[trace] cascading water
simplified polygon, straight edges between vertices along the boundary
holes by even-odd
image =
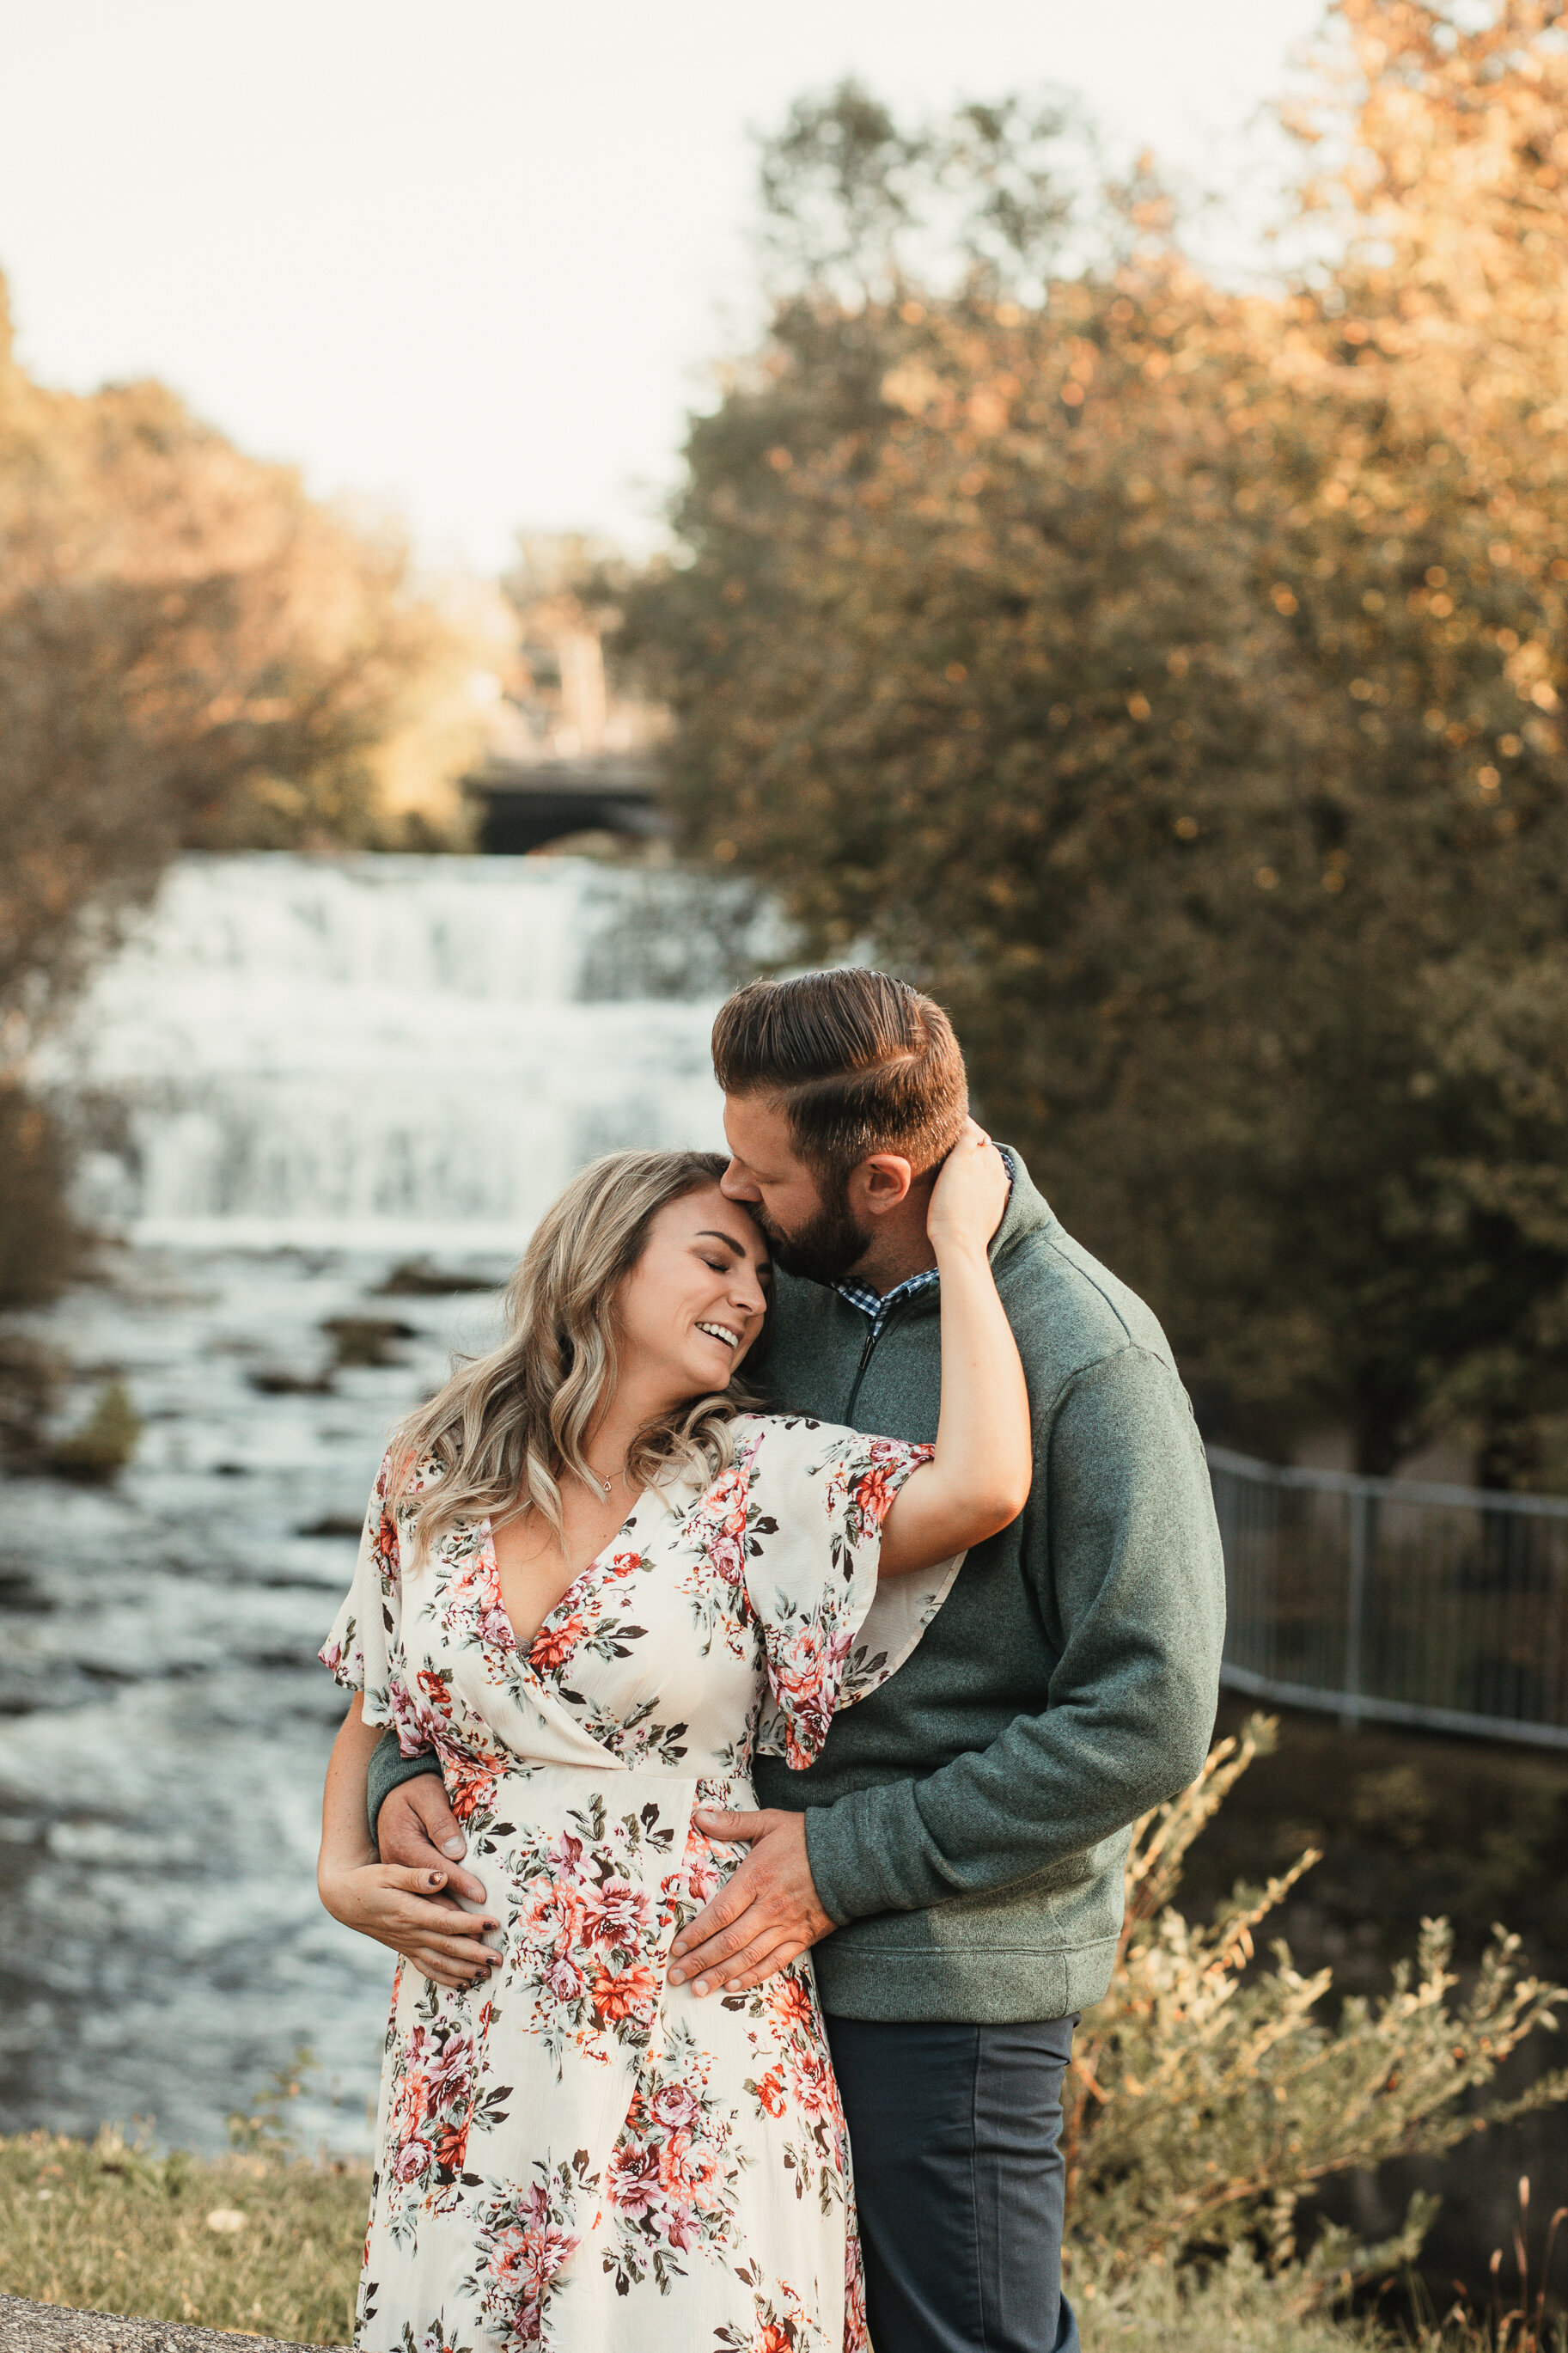
[[[705,892],[681,874],[609,870],[579,860],[379,858],[326,860],[277,855],[186,862],[168,881],[153,919],[102,976],[50,1067],[92,1143],[82,1173],[89,1208],[149,1241],[377,1245],[450,1237],[468,1247],[512,1248],[574,1167],[595,1153],[630,1144],[721,1143],[706,1037],[744,897]]]
[[[440,1380],[451,1348],[486,1345],[496,1329],[494,1290],[545,1202],[584,1157],[626,1144],[722,1143],[706,1041],[715,1003],[741,967],[779,949],[750,899],[670,871],[616,870],[581,860],[262,856],[183,862],[40,1072],[83,1140],[83,1205],[110,1237],[100,1276],[33,1324],[74,1366],[60,1420],[78,1423],[107,1380],[123,1380],[144,1426],[134,1461],[110,1488],[11,1481],[0,1539],[0,2131],[151,2118],[161,2140],[212,2147],[270,2069],[309,2042],[322,2064],[295,2114],[302,2140],[364,2147],[391,1957],[329,1921],[314,1896],[313,1859],[321,1773],[342,1701],[313,1657],[353,1567],[353,1535],[389,1425]]]

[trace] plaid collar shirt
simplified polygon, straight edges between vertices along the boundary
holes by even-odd
[[[875,1345],[892,1312],[912,1298],[940,1285],[940,1271],[934,1266],[912,1275],[886,1293],[880,1293],[851,1277],[843,1279],[833,1286],[840,1296],[868,1318],[871,1326],[867,1345]],[[1011,1182],[1016,1173],[1010,1155],[998,1146]]]

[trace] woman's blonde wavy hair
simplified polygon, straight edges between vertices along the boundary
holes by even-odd
[[[459,1365],[436,1396],[401,1425],[393,1441],[397,1489],[412,1504],[418,1554],[458,1523],[488,1517],[495,1524],[536,1509],[563,1535],[562,1479],[571,1473],[597,1487],[583,1451],[589,1431],[618,1377],[620,1339],[615,1305],[620,1286],[641,1255],[651,1222],[663,1207],[717,1183],[728,1162],[714,1153],[626,1151],[598,1159],[582,1169],[544,1214],[504,1294],[508,1337],[489,1355]],[[630,1485],[656,1485],[677,1471],[720,1472],[733,1459],[729,1420],[756,1399],[733,1377],[723,1390],[695,1397],[640,1430],[626,1456]],[[411,1482],[421,1469],[426,1476],[411,1495]]]

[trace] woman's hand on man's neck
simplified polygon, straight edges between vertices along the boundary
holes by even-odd
[[[937,1173],[933,1170],[912,1179],[901,1199],[882,1209],[872,1199],[865,1205],[870,1213],[872,1240],[859,1261],[848,1271],[850,1278],[884,1295],[916,1274],[934,1267],[937,1260],[927,1229],[931,1197]]]

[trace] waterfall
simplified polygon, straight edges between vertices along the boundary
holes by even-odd
[[[722,1145],[707,1039],[716,1004],[742,965],[776,949],[748,892],[671,871],[609,868],[585,860],[261,854],[184,859],[47,1057],[44,1072],[82,1140],[81,1208],[89,1219],[141,1240],[182,1245],[512,1248],[574,1169],[595,1154],[626,1145]]]
[[[453,1352],[478,1354],[499,1337],[497,1286],[546,1202],[584,1158],[620,1145],[722,1142],[707,1043],[714,1007],[738,973],[784,948],[751,894],[676,872],[569,860],[263,855],[185,859],[100,976],[38,1071],[83,1143],[83,1211],[132,1246],[100,1253],[92,1278],[29,1320],[62,1375],[58,1427],[79,1428],[109,1378],[123,1382],[143,1426],[133,1459],[110,1488],[74,1488],[43,1476],[8,1480],[0,1561],[0,1953],[26,1957],[0,2055],[0,2130],[74,2129],[154,2116],[167,2139],[212,2149],[265,2070],[303,2042],[330,2053],[341,2096],[310,2089],[299,2129],[336,2147],[363,2146],[378,2068],[390,1957],[324,1917],[312,1888],[319,1789],[343,1702],[314,1655],[352,1573],[355,1534],[389,1428],[443,1380]],[[365,1351],[340,1346],[344,1322],[373,1335]]]

